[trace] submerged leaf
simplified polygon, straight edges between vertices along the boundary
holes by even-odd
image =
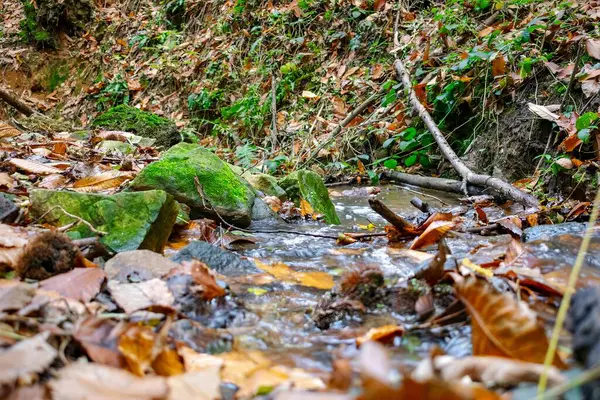
[[[325,272],[318,271],[312,272],[308,272],[296,271],[285,264],[281,262],[274,263],[270,265],[254,260],[257,266],[264,271],[272,275],[277,279],[284,282],[326,290],[330,289],[334,286],[334,282],[332,276]]]

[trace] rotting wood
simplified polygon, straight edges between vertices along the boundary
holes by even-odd
[[[5,89],[0,87],[0,100],[2,100],[14,108],[21,113],[28,117],[36,113],[36,111],[14,95],[10,93]]]

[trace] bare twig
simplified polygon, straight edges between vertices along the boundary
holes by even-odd
[[[67,216],[74,219],[79,223],[81,223],[84,225],[94,233],[100,236],[106,235],[107,232],[100,231],[95,228],[87,221],[78,216],[77,216],[66,211],[63,207],[59,205],[55,205],[39,217],[35,222],[42,220],[43,218],[54,210],[57,209],[64,213]]]
[[[271,77],[271,110],[272,118],[271,141],[271,153],[274,153],[277,143],[277,138],[278,134],[277,127],[277,116],[276,95],[277,83],[274,73]]]
[[[6,90],[0,87],[0,100],[2,100],[8,104],[13,107],[18,111],[28,117],[37,112],[36,111],[14,95],[10,93]]]

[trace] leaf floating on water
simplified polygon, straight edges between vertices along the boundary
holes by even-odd
[[[393,343],[394,339],[403,335],[405,330],[404,327],[396,325],[387,325],[376,328],[371,328],[366,334],[356,339],[356,344],[359,346],[368,341],[376,341],[382,343]]]
[[[283,282],[316,288],[326,290],[333,288],[334,284],[333,277],[328,273],[319,271],[309,272],[296,271],[285,264],[281,262],[277,262],[270,265],[255,260],[257,267],[270,274],[279,280]]]
[[[62,173],[62,170],[52,166],[29,160],[13,158],[9,160],[9,163],[22,170],[28,173],[35,174],[43,175],[58,174]]]
[[[416,250],[436,243],[449,231],[455,226],[454,222],[442,221],[435,221],[429,225],[425,231],[413,242],[410,248],[412,250]]]
[[[268,291],[266,289],[260,288],[248,288],[247,290],[248,292],[257,296],[260,296],[266,294]]]
[[[465,305],[472,319],[472,331],[473,355],[484,355],[505,357],[535,363],[543,363],[548,346],[548,340],[543,326],[539,324],[536,315],[524,302],[515,300],[509,293],[498,293],[486,280],[472,278],[455,284],[458,296]],[[565,365],[557,354],[552,364],[559,368],[565,368]]]

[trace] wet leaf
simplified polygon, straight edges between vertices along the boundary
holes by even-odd
[[[419,279],[423,279],[431,286],[437,284],[444,274],[444,267],[447,257],[447,246],[443,238],[438,241],[438,252],[432,259],[429,254],[425,253],[427,257],[424,262],[429,262],[424,267],[415,273],[415,278]],[[417,253],[419,256],[423,256],[412,250],[408,250],[415,253],[409,253],[413,254]]]
[[[536,316],[523,301],[517,301],[509,293],[498,293],[486,280],[470,278],[464,281],[455,284],[458,296],[466,307],[472,319],[472,331],[473,355],[484,355],[505,357],[535,363],[543,363],[548,346],[548,340],[543,326],[539,324]],[[554,360],[553,365],[560,368],[565,368],[564,364],[557,355]]]
[[[58,189],[64,187],[68,183],[68,178],[63,175],[59,174],[52,174],[44,177],[37,185],[39,188],[50,189]]]
[[[510,216],[512,217],[503,218],[497,221],[498,224],[504,228],[511,234],[518,237],[522,236],[522,224],[520,218],[516,216]]]
[[[257,296],[260,296],[266,294],[268,291],[266,289],[260,288],[248,288],[247,290],[248,292]]]
[[[87,399],[124,399],[151,400],[165,398],[168,394],[169,388],[165,379],[161,377],[138,377],[125,370],[110,367],[95,363],[73,363],[57,371],[58,378],[49,382],[53,395],[53,399],[58,400]]]
[[[366,334],[356,339],[356,344],[359,346],[368,341],[376,341],[384,344],[389,343],[389,344],[393,343],[394,339],[403,335],[405,330],[404,327],[396,325],[387,325],[376,328],[371,328]]]
[[[294,270],[282,262],[277,262],[270,265],[255,260],[257,267],[273,276],[280,281],[288,283],[311,287],[326,290],[333,288],[334,284],[332,276],[325,272],[318,271],[310,272],[302,272]]]
[[[509,244],[506,253],[504,260],[504,265],[509,265],[513,263],[517,260],[524,254],[526,250],[521,241],[513,238]]]
[[[137,325],[132,325],[120,336],[119,340],[118,349],[124,357],[129,370],[134,374],[138,376],[144,376],[146,371],[149,367],[156,355],[157,340],[157,336],[150,327]]]
[[[328,383],[328,387],[333,389],[338,390],[345,392],[351,387],[353,379],[353,373],[351,361],[347,359],[339,359],[337,360],[333,360],[332,365],[332,372],[329,379]]]
[[[66,297],[72,298],[84,302],[88,302],[98,294],[106,277],[104,271],[100,268],[75,268],[69,272],[49,278],[40,282],[40,288],[50,291],[55,291]]]
[[[437,243],[444,235],[454,227],[454,223],[445,221],[435,221],[429,225],[425,231],[411,244],[410,249],[415,250]]]
[[[7,349],[0,350],[0,384],[7,384],[15,382],[18,378],[28,380],[35,376],[36,373],[40,373],[50,366],[58,354],[56,350],[47,343],[48,333],[43,333],[22,341]]]
[[[474,207],[477,217],[480,222],[484,224],[488,224],[488,219],[486,214],[484,210],[480,207],[476,205]]]
[[[157,278],[138,283],[121,283],[112,280],[108,282],[108,288],[116,302],[128,313],[155,305],[170,306],[174,303],[174,296],[169,290],[166,282],[160,279]]]
[[[226,293],[224,289],[217,283],[214,276],[206,264],[196,260],[188,262],[184,262],[181,267],[169,273],[168,276],[172,276],[177,273],[183,273],[191,275],[194,283],[201,288],[202,292],[200,296],[202,300],[209,301],[218,297],[223,297]]]
[[[41,175],[60,174],[62,171],[58,168],[37,162],[23,159],[11,158],[9,161],[9,163],[22,170],[28,173],[36,174]]]
[[[461,267],[466,268],[471,271],[475,272],[483,276],[489,277],[493,277],[493,272],[478,265],[469,260],[470,259],[464,258],[461,263]]]

